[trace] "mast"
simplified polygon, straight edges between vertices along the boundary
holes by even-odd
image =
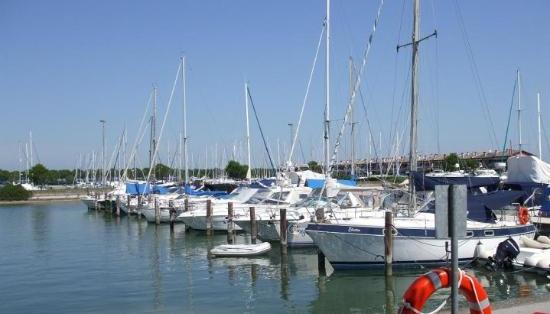
[[[352,106],[350,111],[351,131],[351,169],[350,173],[352,178],[356,177],[355,176],[355,124],[356,124],[353,119],[353,103],[350,105]],[[350,100],[353,96],[354,83],[353,80],[353,60],[351,56],[349,58],[349,76]]]
[[[245,82],[245,104],[246,124],[246,131],[247,151],[247,158],[248,168],[246,176],[246,179],[250,181],[251,177],[251,161],[250,140],[249,119],[248,106],[249,108],[248,99],[248,83]]]
[[[537,95],[537,103],[538,129],[538,149],[539,157],[542,161],[542,151],[541,132],[541,118],[540,99],[540,92],[538,92]]]
[[[518,142],[520,156],[522,153],[522,134],[521,115],[521,89],[520,72],[518,68],[517,72],[518,90],[518,110],[517,108],[518,114]]]
[[[188,162],[187,141],[188,140],[187,133],[187,119],[186,88],[186,69],[185,56],[182,56],[181,60],[182,64],[182,74],[183,96],[183,149],[184,167],[185,171],[184,174],[185,178],[185,182],[188,182],[189,178]]]
[[[32,131],[29,131],[29,141],[30,157],[30,168],[34,167],[33,166],[33,146],[32,135]]]
[[[154,168],[154,163],[153,159],[155,150],[156,148],[156,121],[157,99],[157,89],[155,85],[153,88],[153,107],[151,119],[150,148],[149,164],[150,168]],[[155,176],[154,169],[151,169],[153,176],[154,177]]]
[[[330,138],[329,140],[330,132],[330,67],[330,0],[326,0],[326,70],[325,78],[326,80],[325,92],[326,100],[325,98],[324,125],[324,159],[325,177],[326,179],[330,178],[330,167],[329,163],[330,147]]]
[[[186,70],[185,55],[182,58],[182,74],[183,96],[183,117],[184,121],[183,126],[183,149],[184,165],[185,171],[184,173],[185,181],[188,182],[189,178],[188,162],[187,141],[188,140],[187,133],[187,119],[186,86]]]
[[[416,209],[416,193],[413,174],[417,169],[417,128],[418,86],[417,78],[418,70],[418,48],[419,40],[418,42],[420,18],[420,0],[414,0],[414,6],[413,4],[414,14],[413,23],[412,46],[411,93],[411,116],[410,139],[409,168],[409,187],[410,197],[409,212]]]
[[[105,181],[106,176],[105,175],[105,126],[106,120],[100,120],[100,122],[102,125],[102,168],[101,175],[102,173],[101,180],[102,185],[105,185],[106,182]]]

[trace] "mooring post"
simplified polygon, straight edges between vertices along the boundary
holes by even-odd
[[[141,217],[141,213],[142,199],[142,195],[140,194],[138,194],[138,203],[136,208],[137,216],[138,214],[138,219],[142,218]]]
[[[385,228],[384,233],[385,255],[385,276],[391,276],[392,274],[393,246],[393,214],[391,210],[387,210],[385,213]]]
[[[324,253],[318,248],[317,250],[318,264],[318,271],[320,275],[322,275],[326,274],[325,257]],[[317,223],[323,223],[325,220],[325,209],[321,207],[315,210],[315,214]]]
[[[184,200],[184,210],[185,212],[189,211],[189,200],[187,196]]]
[[[206,209],[206,234],[208,235],[212,235],[213,232],[212,227],[213,229],[212,222],[212,202],[209,198],[206,203],[207,208]]]
[[[227,242],[232,245],[235,241],[234,228],[234,220],[233,222],[234,214],[233,203],[229,201],[228,206],[228,213],[227,238]]]
[[[170,212],[170,229],[172,233],[174,230],[174,225],[176,220],[176,216],[177,212],[175,208],[174,207],[170,207],[169,214]]]
[[[132,210],[130,206],[131,200],[131,198],[129,194],[127,196],[126,202],[127,201],[126,205],[128,214],[130,214]]]
[[[107,192],[105,192],[104,195],[104,208],[103,208],[105,211],[110,210],[112,213],[112,205],[110,204],[110,200],[108,203]]]
[[[285,255],[287,254],[287,237],[288,223],[286,217],[286,208],[281,208],[280,211],[280,235],[281,249],[281,253]]]
[[[116,197],[116,205],[115,203],[116,209],[116,216],[120,216],[120,197],[118,194]]]
[[[466,185],[450,185],[448,192],[448,221],[449,235],[451,238],[451,270],[452,274],[451,297],[452,300],[451,313],[458,313],[458,289],[459,273],[460,271],[458,263],[458,240],[466,235],[466,222],[467,192]]]
[[[251,242],[254,244],[256,244],[257,236],[257,225],[255,211],[255,207],[250,207],[249,210],[250,219],[251,229]]]
[[[99,206],[98,201],[99,196],[98,195],[96,192],[94,195],[95,200],[94,203],[94,207],[97,212]]]
[[[155,221],[156,225],[159,225],[160,223],[160,210],[158,202],[158,198],[155,197],[154,199],[155,217]]]

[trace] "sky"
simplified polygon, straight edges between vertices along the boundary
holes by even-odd
[[[106,154],[109,159],[123,130],[128,132],[127,157],[131,150],[153,86],[158,88],[158,134],[167,108],[181,56],[186,55],[189,161],[191,167],[222,166],[232,157],[245,161],[244,81],[249,82],[253,100],[275,164],[288,158],[290,135],[289,123],[297,124],[326,11],[324,0],[235,1],[17,1],[0,1],[0,169],[20,169],[20,149],[33,131],[34,159],[51,168],[72,168],[89,163],[92,151],[101,152],[101,119],[106,120]],[[550,1],[523,1],[423,0],[421,4],[421,33],[423,37],[437,29],[438,37],[425,40],[420,45],[419,88],[419,154],[502,149],[517,70],[521,73],[522,136],[525,149],[537,153],[536,92],[541,93],[543,127],[549,118],[550,70]],[[396,50],[396,45],[411,42],[412,0],[386,0],[361,79],[361,97],[356,98],[355,109],[357,159],[369,156],[369,142],[372,136],[370,155],[386,156],[408,152],[411,47]],[[333,0],[331,8],[331,110],[331,146],[340,131],[349,97],[349,56],[360,66],[380,1]],[[293,157],[296,162],[322,159],[322,123],[325,100],[325,53],[322,45],[315,68],[299,134],[300,144]],[[166,164],[173,158],[182,124],[182,85],[178,81],[160,142],[159,158]],[[267,161],[258,126],[250,112],[253,166],[266,166]],[[518,147],[517,110],[513,109],[507,141]],[[350,159],[350,127],[346,126],[338,159]],[[137,164],[147,165],[148,134],[138,145]],[[543,131],[543,160],[550,155],[547,135]]]

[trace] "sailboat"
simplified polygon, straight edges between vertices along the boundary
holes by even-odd
[[[417,132],[417,112],[418,98],[417,71],[418,46],[420,41],[430,37],[419,38],[419,24],[420,0],[414,0],[414,13],[412,42],[412,50],[411,101],[411,117],[409,165],[410,169],[409,186],[409,202],[406,212],[394,211],[393,265],[397,267],[401,266],[416,267],[427,265],[445,264],[448,259],[448,240],[435,238],[435,209],[434,202],[427,200],[417,209],[417,189],[415,179],[417,168],[416,158]],[[384,265],[384,249],[385,219],[381,217],[355,218],[341,222],[310,223],[306,228],[306,232],[326,257],[335,269],[371,268]],[[522,223],[514,216],[496,216],[490,208],[481,200],[471,201],[469,196],[467,228],[466,238],[459,240],[459,261],[464,262],[474,259],[476,245],[481,242],[487,247],[495,247],[501,242],[509,238],[519,241],[520,236],[534,238],[536,228],[529,222]],[[483,210],[485,215],[475,215],[479,210]]]

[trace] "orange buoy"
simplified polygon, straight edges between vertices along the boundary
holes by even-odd
[[[525,207],[520,207],[518,210],[518,218],[520,223],[522,224],[526,224],[529,222],[530,218],[529,212],[527,208]]]
[[[450,284],[451,270],[447,268],[437,268],[417,278],[406,291],[403,297],[403,304],[398,313],[407,314],[419,314],[427,301],[434,292],[441,288],[447,288]],[[490,314],[492,311],[487,293],[483,287],[475,277],[467,274],[463,271],[460,271],[459,280],[459,289],[468,301],[471,314]]]

